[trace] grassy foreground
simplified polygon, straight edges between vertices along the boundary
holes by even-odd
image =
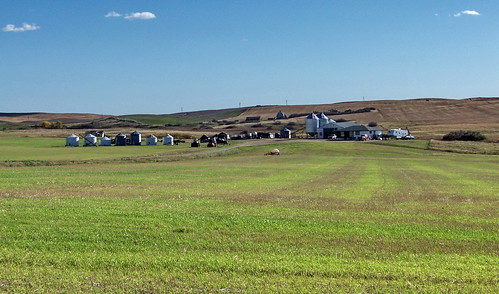
[[[414,142],[402,147],[363,143],[310,142],[248,147],[242,147],[225,156],[160,162],[134,163],[126,161],[55,166],[17,167],[0,167],[0,292],[356,292],[498,292],[499,248],[498,221],[499,157],[494,155],[467,155],[424,150],[426,143]],[[283,152],[281,156],[262,156],[276,146]],[[54,153],[43,160],[58,160],[58,154]],[[83,149],[96,156],[101,149]],[[66,153],[64,160],[77,160]],[[144,146],[133,150],[149,150]]]

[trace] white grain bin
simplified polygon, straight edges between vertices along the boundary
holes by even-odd
[[[105,136],[100,140],[100,146],[111,146],[112,141],[109,137]]]
[[[317,131],[319,127],[319,118],[313,113],[312,113],[306,117],[306,133],[313,136],[313,135],[317,134]]]
[[[157,145],[157,137],[153,135],[150,135],[146,137],[146,145],[152,145],[150,146]]]
[[[72,134],[66,137],[66,145],[64,146],[77,147],[79,146],[79,136],[75,135],[76,134]]]
[[[168,134],[163,137],[163,145],[174,145],[174,139],[172,135]]]
[[[319,128],[321,128],[328,124],[329,122],[329,118],[323,113],[321,113],[319,117]]]
[[[84,139],[83,146],[96,146],[97,144],[97,137],[91,134],[87,134],[83,139]]]

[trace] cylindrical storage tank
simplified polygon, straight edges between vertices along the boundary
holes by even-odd
[[[291,130],[290,130],[286,128],[285,128],[280,131],[280,138],[286,138],[291,139]]]
[[[109,137],[105,136],[100,140],[100,146],[111,146],[111,139]]]
[[[149,135],[148,137],[147,135],[146,141],[146,145],[157,145],[157,137],[153,135]]]
[[[72,134],[66,137],[66,145],[64,146],[77,147],[79,146],[79,136],[75,135],[76,134]]]
[[[83,146],[96,146],[97,142],[97,137],[91,134],[87,134],[83,139],[84,139],[84,143]]]
[[[115,137],[115,145],[118,146],[125,146],[126,144],[126,135],[125,135],[121,133],[119,134]]]
[[[323,113],[321,113],[319,117],[319,128],[321,128],[328,124],[329,122],[329,118]]]
[[[314,135],[316,134],[319,127],[319,118],[313,113],[311,113],[306,119],[306,133],[310,135]]]
[[[163,137],[163,145],[174,145],[174,139],[172,135],[168,134]]]
[[[141,145],[141,133],[134,131],[135,132],[131,133],[130,144],[133,145]]]

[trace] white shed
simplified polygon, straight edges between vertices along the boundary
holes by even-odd
[[[100,141],[100,146],[111,146],[111,142],[112,143],[110,138],[106,136],[104,136]]]
[[[64,146],[77,147],[79,146],[79,136],[75,135],[76,134],[72,134],[66,137],[66,145]]]
[[[157,137],[153,135],[149,135],[148,137],[147,135],[146,141],[146,145],[157,145]]]
[[[83,146],[96,146],[97,144],[97,137],[91,134],[87,134],[84,138],[84,142]]]
[[[174,145],[174,139],[172,135],[168,134],[163,137],[163,145]]]

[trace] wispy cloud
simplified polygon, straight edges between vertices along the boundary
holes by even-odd
[[[150,12],[136,12],[134,13],[128,14],[123,18],[128,19],[142,19],[144,20],[153,19],[157,17],[152,13]]]
[[[131,20],[136,19],[147,20],[156,18],[156,16],[154,13],[150,12],[137,12],[126,14],[124,15],[115,11],[110,11],[112,12],[108,12],[105,16],[106,18],[115,17],[123,17],[123,18]]]
[[[114,11],[110,11],[112,12],[108,12],[105,16],[106,18],[113,17],[119,17],[123,16],[121,14]]]
[[[4,28],[3,26],[2,31],[7,32],[21,32],[39,30],[40,28],[40,27],[34,24],[23,23],[21,27],[16,27],[16,26],[12,24],[7,24]]]
[[[463,15],[467,15],[478,16],[482,15],[480,13],[474,10],[464,10],[460,12],[453,15],[455,17],[459,17]]]

